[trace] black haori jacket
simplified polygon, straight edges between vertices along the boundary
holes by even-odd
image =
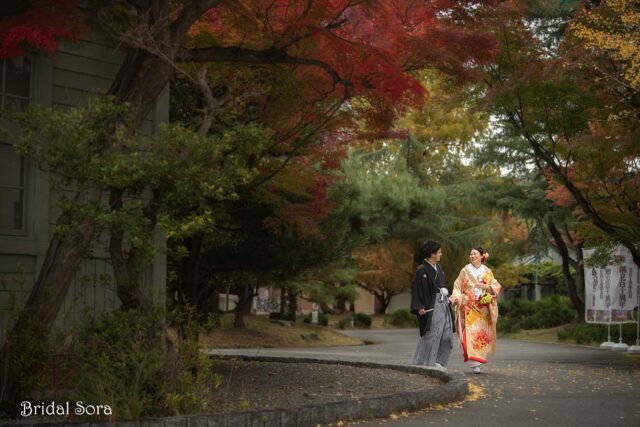
[[[422,337],[426,332],[430,330],[433,314],[433,310],[436,300],[440,294],[440,288],[447,287],[443,270],[438,264],[437,267],[437,278],[436,275],[436,270],[425,262],[417,268],[412,281],[411,302],[411,312],[417,316],[419,325],[420,336]],[[419,315],[418,311],[422,308],[429,310],[425,315]]]

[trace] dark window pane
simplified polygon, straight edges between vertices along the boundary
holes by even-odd
[[[23,187],[23,159],[15,151],[11,145],[0,143],[0,187]],[[0,198],[0,205],[5,201]]]
[[[22,221],[23,213],[23,190],[13,190],[0,188],[0,229],[11,230],[21,230],[23,227]]]
[[[6,94],[15,95],[26,97],[30,97],[30,87],[31,65],[29,58],[20,58],[16,60],[5,60],[5,86],[4,91]]]

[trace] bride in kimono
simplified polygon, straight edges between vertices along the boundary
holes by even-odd
[[[475,247],[470,252],[469,258],[470,262],[460,272],[458,277],[455,281],[453,291],[450,300],[456,307],[456,328],[462,347],[464,359],[472,369],[474,373],[481,373],[481,365],[487,363],[487,355],[494,355],[496,346],[496,325],[498,313],[497,297],[502,287],[495,279],[491,270],[482,263],[488,258],[488,253],[481,247]]]

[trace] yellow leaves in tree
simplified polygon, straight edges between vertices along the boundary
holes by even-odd
[[[598,7],[586,13],[578,20],[571,25],[571,30],[576,37],[583,42],[586,48],[598,51],[603,51],[609,54],[613,60],[617,62],[624,80],[633,89],[640,89],[640,3],[635,0],[606,0]]]

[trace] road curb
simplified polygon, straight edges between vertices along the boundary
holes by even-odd
[[[306,427],[311,425],[326,424],[335,422],[386,417],[397,412],[419,410],[435,404],[444,404],[463,400],[469,392],[468,382],[462,374],[421,367],[365,362],[269,356],[225,355],[211,355],[215,359],[294,363],[310,363],[333,364],[380,369],[391,369],[405,372],[422,374],[437,378],[445,382],[441,387],[415,392],[406,392],[356,400],[349,400],[318,404],[312,404],[289,408],[215,414],[170,417],[144,418],[136,421],[104,422],[68,422],[60,421],[48,423],[40,421],[36,422],[0,423],[3,426],[10,426],[100,427],[116,426],[123,427],[283,427]]]

